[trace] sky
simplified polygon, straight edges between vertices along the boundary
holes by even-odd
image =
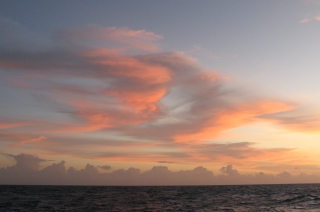
[[[0,184],[93,184],[126,185],[223,184],[320,182],[320,83],[320,0],[255,0],[147,1],[89,1],[81,0],[59,1],[34,1],[0,0],[0,150]]]

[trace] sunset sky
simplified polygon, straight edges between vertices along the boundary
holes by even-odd
[[[65,168],[83,169],[88,164],[101,173],[112,173],[118,170],[138,169],[143,173],[157,167],[164,167],[173,172],[193,170],[197,167],[204,167],[216,176],[232,174],[234,170],[242,176],[262,173],[274,176],[284,173],[320,176],[320,0],[257,0],[149,1],[86,1],[82,0],[58,1],[30,1],[0,0],[0,167],[4,173],[10,167],[27,167],[40,170],[63,161]]]

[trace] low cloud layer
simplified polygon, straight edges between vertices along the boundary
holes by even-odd
[[[9,167],[0,169],[0,184],[32,184],[39,185],[43,184],[48,185],[207,185],[230,184],[255,184],[294,183],[320,183],[319,176],[315,175],[310,175],[302,173],[299,175],[293,175],[287,172],[282,172],[276,175],[266,174],[262,172],[250,175],[239,173],[232,165],[228,165],[220,169],[221,173],[216,175],[211,171],[201,166],[195,168],[191,170],[170,171],[167,166],[155,166],[150,170],[143,172],[135,168],[123,169],[119,169],[109,173],[100,173],[98,168],[110,169],[108,165],[97,167],[87,164],[84,169],[78,170],[72,167],[65,169],[66,162],[54,163],[40,170],[38,168],[39,163],[47,161],[36,156],[25,154],[17,155],[6,155],[12,157],[16,160],[16,165]]]

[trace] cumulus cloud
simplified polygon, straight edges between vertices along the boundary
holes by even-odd
[[[239,174],[237,170],[235,168],[234,170],[231,164],[229,165],[228,165],[225,167],[221,167],[220,171],[222,172],[220,173],[226,174],[232,176],[238,175]]]
[[[14,167],[18,168],[16,169],[27,170],[31,170],[35,171],[39,169],[41,161],[42,162],[47,162],[47,160],[39,158],[39,157],[33,155],[27,154],[23,154],[23,153],[18,155],[6,154],[2,153],[2,155],[8,156],[14,158],[15,162],[16,160],[16,164]]]
[[[48,161],[35,156],[26,154],[14,155],[7,154],[7,156],[15,158],[17,164],[10,167],[0,169],[0,184],[27,184],[64,185],[206,185],[229,184],[254,184],[263,183],[267,184],[280,183],[299,183],[308,182],[319,183],[319,176],[312,174],[308,174],[302,173],[298,175],[293,175],[285,171],[275,175],[267,174],[261,172],[254,174],[241,174],[231,165],[221,168],[222,175],[214,175],[213,172],[204,167],[199,166],[191,170],[170,171],[167,166],[156,166],[147,171],[143,172],[135,168],[123,169],[119,169],[109,173],[100,173],[94,165],[87,164],[84,169],[77,170],[71,166],[67,171],[65,167],[66,162],[62,161],[58,163],[54,163],[38,171],[38,163]],[[106,166],[99,166],[100,168]]]

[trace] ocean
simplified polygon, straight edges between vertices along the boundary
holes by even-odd
[[[255,211],[320,211],[320,184],[290,184],[286,185],[243,185],[221,186],[38,186],[16,185],[0,185],[0,211],[70,211],[106,211],[110,212],[115,211]]]

